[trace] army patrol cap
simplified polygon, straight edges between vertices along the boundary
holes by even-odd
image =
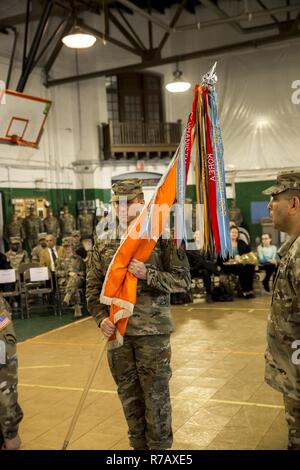
[[[64,237],[62,241],[62,246],[73,246],[74,242],[72,238],[73,237]]]
[[[139,195],[143,193],[142,182],[139,178],[132,178],[131,179],[123,180],[113,184],[112,187],[113,194],[110,202],[118,202],[120,197],[125,198],[129,201],[133,200]]]
[[[9,238],[9,242],[12,244],[20,244],[21,242],[21,238],[17,236],[15,237],[11,237]]]
[[[298,190],[300,191],[300,169],[294,169],[296,170],[284,171],[280,172],[277,177],[276,183],[272,186],[263,191],[262,194],[269,195],[275,195],[291,189]]]
[[[47,233],[45,232],[41,233],[39,233],[38,236],[38,241],[45,240],[47,236]]]
[[[79,230],[74,230],[76,231],[73,231],[71,235],[73,236],[71,237],[77,237],[75,236],[80,237],[81,235],[81,234]]]

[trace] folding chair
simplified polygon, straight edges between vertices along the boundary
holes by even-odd
[[[24,278],[23,283],[25,298],[25,302],[27,318],[31,317],[30,316],[30,311],[34,308],[49,307],[53,310],[55,315],[57,314],[56,308],[56,304],[54,295],[53,282],[50,270],[46,267],[32,267],[24,271]],[[30,305],[30,300],[34,297],[42,297],[44,301],[45,296],[49,296],[50,302],[47,303],[43,302],[42,304]]]
[[[20,280],[19,276],[16,275],[16,271],[13,269],[7,269],[5,270],[0,270],[0,285],[2,286],[5,284],[9,285],[14,285],[14,289],[12,290],[2,291],[2,289],[0,289],[0,295],[4,298],[8,298],[19,297],[20,299],[20,311],[22,320],[24,318],[23,311],[22,299],[21,290]]]

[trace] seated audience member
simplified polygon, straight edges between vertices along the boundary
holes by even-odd
[[[261,244],[257,247],[257,251],[259,262],[266,274],[264,279],[262,283],[263,283],[264,289],[268,292],[270,292],[269,282],[272,275],[276,272],[277,266],[277,259],[276,261],[277,253],[277,247],[271,244],[272,240],[270,235],[268,233],[264,233],[261,237]]]
[[[46,267],[50,270],[52,278],[52,282],[54,290],[56,291],[56,276],[55,278],[56,266],[58,257],[62,256],[64,251],[62,246],[56,246],[56,237],[52,234],[48,234],[46,237],[46,247],[41,250],[39,254],[39,263],[41,267]],[[50,282],[47,283],[50,285]]]
[[[80,244],[79,246],[75,248],[75,253],[82,258],[85,263],[87,263],[89,259],[89,256],[91,253],[93,245],[93,241],[91,237],[87,236],[83,236],[80,240]]]
[[[49,268],[51,272],[55,272],[57,259],[62,256],[63,256],[64,251],[63,247],[59,246],[56,246],[56,238],[53,234],[48,234],[46,237],[46,247],[41,250],[39,256],[39,260],[40,266],[48,267]]]
[[[8,262],[6,257],[5,254],[4,254],[0,252],[0,270],[3,270],[12,269],[10,263]],[[10,292],[14,290],[15,283],[0,283],[0,291],[5,292]]]
[[[38,238],[39,244],[32,249],[31,256],[31,261],[34,263],[39,263],[39,255],[42,249],[46,248],[47,246],[46,238],[47,234],[43,232],[38,234]]]
[[[10,243],[9,248],[10,248],[8,252],[6,252],[6,257],[11,266],[11,268],[16,270],[16,273],[18,273],[19,269],[21,263],[28,263],[30,262],[28,254],[25,250],[22,249],[20,237],[10,237]]]
[[[73,240],[73,244],[75,252],[76,251],[77,247],[78,249],[81,243],[81,234],[79,230],[74,230],[71,235],[71,236]]]
[[[210,260],[208,256],[206,256],[198,250],[187,250],[186,252],[190,266],[191,278],[202,278],[206,292],[206,303],[213,303],[212,294],[212,280],[211,278],[212,274],[219,274],[220,269],[216,262]]]
[[[80,302],[81,304],[79,289],[82,285],[85,277],[85,267],[82,258],[74,253],[73,242],[72,237],[65,237],[62,243],[64,250],[64,255],[57,259],[56,272],[58,279],[58,284],[64,295],[63,303],[66,305],[74,304],[74,316],[78,317],[82,316]]]
[[[243,255],[251,252],[251,247],[239,238],[239,230],[236,226],[231,226],[230,231],[231,240],[233,253],[232,254],[237,264],[226,264],[226,261],[229,261],[229,257],[227,260],[221,260],[219,257],[219,262],[221,265],[223,273],[226,274],[231,273],[237,275],[239,279],[240,289],[240,296],[243,298],[254,298],[253,285],[254,278],[255,272],[255,266],[251,264],[243,264],[240,257]]]
[[[230,221],[230,227],[236,227],[238,228],[239,232],[239,239],[241,240],[248,245],[249,245],[251,240],[250,239],[250,235],[248,231],[243,227],[239,226],[237,227],[235,223],[234,221]]]

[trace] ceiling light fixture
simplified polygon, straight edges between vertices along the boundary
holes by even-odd
[[[77,25],[75,24],[72,28],[69,34],[63,37],[62,41],[67,47],[71,48],[80,49],[92,47],[96,41],[96,37],[93,35],[86,32],[81,28]]]
[[[182,79],[182,73],[179,69],[177,63],[176,65],[176,69],[173,73],[174,78],[172,82],[167,83],[165,87],[169,92],[173,93],[177,93],[184,92],[190,89],[192,83],[188,82],[187,82]]]

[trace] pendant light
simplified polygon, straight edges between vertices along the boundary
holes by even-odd
[[[191,85],[191,83],[183,80],[182,77],[182,71],[180,71],[178,67],[178,63],[176,63],[176,68],[174,72],[173,73],[174,79],[165,86],[168,91],[172,93],[179,93],[184,92],[190,89]]]
[[[67,47],[72,48],[79,49],[88,48],[92,46],[93,46],[96,41],[96,37],[93,35],[86,32],[79,26],[75,24],[72,28],[68,35],[64,36],[62,39],[62,41]]]

